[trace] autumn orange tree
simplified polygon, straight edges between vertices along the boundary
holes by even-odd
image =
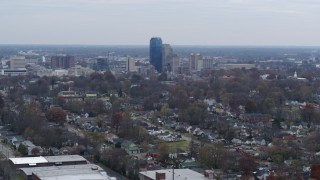
[[[316,179],[320,179],[320,164],[313,164],[311,167],[311,171],[310,178]]]
[[[240,170],[245,174],[243,175],[250,175],[256,170],[257,166],[257,165],[254,159],[250,157],[241,157],[238,161],[238,165]]]
[[[121,112],[117,112],[113,115],[112,120],[112,125],[116,130],[116,132],[117,134],[120,126],[120,124],[122,120],[122,113]]]
[[[61,108],[57,107],[55,107],[51,108],[51,109],[47,111],[46,116],[46,117],[49,121],[57,123],[61,125],[66,122],[66,115],[67,115],[65,111]]]

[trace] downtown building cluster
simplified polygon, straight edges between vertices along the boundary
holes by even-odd
[[[190,53],[189,57],[186,59],[181,58],[178,54],[174,53],[174,52],[170,44],[166,44],[162,43],[162,39],[159,37],[154,37],[150,39],[149,54],[150,64],[154,66],[155,69],[158,73],[167,72],[174,74],[190,74],[198,72],[204,69],[213,69],[215,64],[217,60],[211,57],[205,57],[199,53]]]

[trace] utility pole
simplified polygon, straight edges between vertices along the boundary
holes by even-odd
[[[174,180],[174,170],[176,166],[177,162],[177,155],[175,152],[172,156],[173,164],[172,178],[172,180]]]
[[[174,180],[174,164],[173,166],[173,170],[172,179]]]

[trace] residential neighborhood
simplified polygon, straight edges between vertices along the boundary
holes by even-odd
[[[41,62],[26,64],[29,73],[25,74],[0,76],[1,152],[0,176],[6,179],[21,179],[44,178],[50,175],[42,172],[66,170],[69,174],[81,170],[89,176],[106,176],[119,179],[165,179],[174,178],[218,179],[236,180],[241,179],[315,179],[319,178],[320,148],[318,140],[320,136],[319,118],[320,113],[319,98],[320,91],[319,80],[320,75],[315,60],[311,60],[302,52],[294,62],[283,55],[284,62],[277,62],[276,68],[273,61],[256,61],[254,66],[225,66],[218,66],[225,57],[214,58],[217,64],[211,68],[204,68],[198,71],[181,73],[163,72],[157,73],[154,68],[138,57],[135,64],[141,71],[123,72],[121,58],[102,71],[96,69],[89,73],[77,74],[48,75],[41,76],[36,73],[35,64],[48,68],[57,58],[53,55],[50,63],[42,62],[43,51],[31,57]],[[56,158],[71,159],[78,156],[87,166],[67,167],[61,159],[47,167],[42,167],[41,160],[52,161]],[[68,56],[59,57],[81,66],[83,62],[92,63],[89,59],[83,60],[80,55],[75,60]],[[91,166],[96,165],[98,169],[107,173],[100,174],[90,171]],[[10,165],[16,157],[27,165]],[[12,56],[2,56],[3,65]],[[32,159],[36,159],[35,167]],[[234,59],[229,62],[236,63]]]

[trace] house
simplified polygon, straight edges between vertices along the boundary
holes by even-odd
[[[164,134],[166,135],[162,135],[158,136],[159,139],[169,142],[176,141],[176,137],[172,134]]]
[[[17,149],[21,143],[25,140],[22,136],[8,136],[7,138],[7,142],[13,146]]]
[[[55,156],[60,155],[60,153],[59,149],[58,149],[54,147],[50,148],[50,150],[51,154]]]
[[[179,163],[178,167],[179,165],[179,168],[184,169],[195,169],[200,167],[194,159],[188,159],[184,161],[180,163]]]
[[[151,128],[147,128],[147,130],[150,136],[151,135],[155,135],[165,133],[165,131],[157,127],[149,127]]]
[[[116,148],[121,148],[122,146],[122,144],[125,140],[121,138],[113,138],[115,139],[111,139],[113,140],[109,142],[113,143]]]
[[[262,146],[266,146],[266,144],[267,144],[265,140],[261,138],[254,138],[253,140],[253,144],[261,145]]]
[[[150,159],[154,159],[160,156],[159,151],[159,150],[152,147],[152,148],[147,149],[146,152],[146,156],[148,160],[149,158],[150,156]]]
[[[209,132],[205,132],[205,135],[208,140],[213,141],[213,140],[218,138],[220,136],[218,134]]]
[[[234,138],[230,141],[234,144],[242,144],[242,141],[239,139]]]
[[[43,151],[41,147],[39,146],[34,145],[31,141],[27,140],[25,141],[24,141],[20,144],[23,144],[26,148],[27,146],[28,151],[28,155],[38,155],[42,153]],[[36,149],[38,150],[35,150]]]
[[[281,138],[285,141],[291,141],[296,139],[297,138],[293,135],[286,135]]]
[[[175,130],[177,132],[181,132],[182,133],[186,132],[186,127],[185,129],[184,125],[176,125]]]
[[[140,153],[140,149],[137,145],[130,141],[125,140],[121,145],[121,148],[125,150],[128,154],[136,154]]]
[[[240,120],[241,120],[245,122],[253,123],[264,122],[268,122],[272,121],[272,117],[271,119],[268,115],[264,114],[254,113],[244,113],[246,114],[242,114],[239,116]]]
[[[197,136],[201,136],[205,133],[199,128],[197,128],[193,131],[193,135]]]
[[[187,132],[191,134],[192,132],[193,134],[194,130],[198,127],[194,126],[189,126],[186,130]]]

